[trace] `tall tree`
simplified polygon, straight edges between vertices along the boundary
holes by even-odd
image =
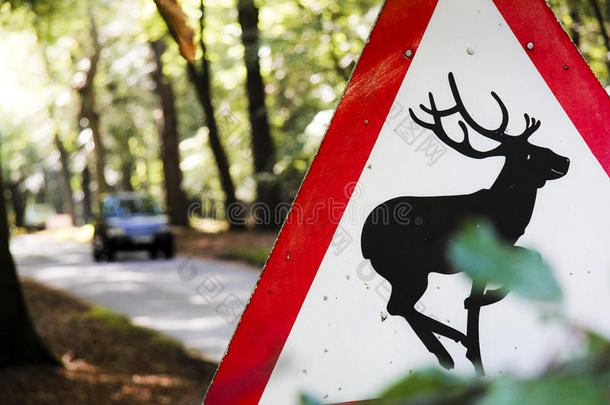
[[[53,29],[57,26],[55,18],[60,15],[64,18],[67,17],[60,10],[65,11],[64,7],[71,8],[71,4],[53,5],[46,5],[39,3],[31,2],[32,10],[34,13],[33,24],[33,28],[40,46],[40,54],[44,67],[48,81],[47,86],[51,87],[53,82],[61,82],[58,72],[54,67],[47,54],[49,43],[56,39],[58,35],[54,35]],[[61,208],[58,212],[68,213],[71,217],[74,224],[76,217],[76,207],[73,196],[73,191],[71,181],[72,177],[72,173],[70,169],[70,154],[64,143],[59,125],[55,123],[54,127],[53,142],[59,155],[60,170]],[[52,121],[56,122],[56,100],[51,100],[47,108],[48,112],[48,116]],[[60,7],[55,10],[54,7]]]
[[[221,186],[225,195],[225,209],[230,220],[235,216],[230,213],[232,205],[237,202],[234,183],[230,173],[230,168],[226,152],[222,144],[215,115],[215,110],[212,102],[211,85],[211,74],[203,32],[205,21],[205,9],[203,0],[200,1],[200,31],[199,44],[202,52],[199,69],[195,63],[196,48],[193,41],[194,33],[187,23],[185,14],[176,0],[155,0],[156,5],[172,36],[179,46],[181,54],[187,62],[187,73],[195,88],[198,100],[203,110],[208,128],[209,145],[214,156],[219,175]],[[232,229],[241,227],[241,221],[230,221]]]
[[[281,218],[275,218],[277,204],[279,203],[279,185],[274,179],[272,168],[275,163],[275,149],[271,135],[265,99],[265,88],[260,69],[259,53],[259,11],[253,0],[238,0],[238,18],[242,31],[241,37],[245,52],[245,62],[247,75],[246,80],[246,91],[249,103],[249,113],[252,137],[251,141],[254,164],[254,171],[257,187],[257,202],[266,204],[271,214],[270,223],[264,225],[280,225]]]
[[[164,74],[162,56],[166,48],[163,38],[150,43],[156,67],[151,74],[156,85],[155,90],[161,103],[162,115],[158,123],[161,151],[161,158],[163,166],[167,208],[173,225],[188,226],[187,208],[187,200],[182,187],[182,173],[180,166],[178,124],[178,119],[175,104],[175,94],[170,79]]]
[[[83,198],[82,202],[83,212],[82,214],[84,223],[87,223],[90,219],[92,215],[92,207],[93,199],[91,191],[91,175],[89,166],[86,162],[83,169],[81,176],[81,186],[83,193]]]
[[[75,204],[73,197],[73,191],[71,183],[72,174],[70,168],[70,160],[68,151],[63,143],[58,125],[55,125],[55,128],[53,138],[54,144],[59,154],[60,169],[61,177],[61,189],[63,196],[62,200],[63,204],[63,212],[67,212],[72,218],[73,223],[76,218]],[[42,57],[49,79],[53,81],[54,75],[51,64],[48,59],[46,52],[46,48],[42,48]],[[55,103],[53,102],[49,104],[48,111],[49,117],[54,120],[55,116]]]
[[[96,110],[96,96],[94,79],[96,75],[101,53],[102,47],[100,43],[96,22],[91,7],[88,8],[90,35],[93,47],[93,51],[84,67],[79,73],[79,79],[75,89],[79,92],[81,102],[79,114],[79,125],[85,129],[90,129],[94,145],[96,179],[98,187],[98,195],[108,191],[109,187],[104,174],[106,162],[105,150],[100,129],[100,121],[99,116]]]
[[[120,166],[121,174],[121,186],[122,190],[130,192],[134,190],[131,180],[132,172],[133,174],[135,164],[134,157],[130,152],[128,142],[125,142],[125,144],[120,144],[122,153],[120,153],[121,157],[121,162]]]
[[[7,187],[10,192],[12,205],[15,218],[14,217],[15,227],[25,227],[25,211],[27,192],[23,179],[19,179],[8,183]]]
[[[137,135],[140,130],[134,121],[132,114],[129,110],[128,106],[132,103],[136,103],[140,101],[127,95],[122,95],[118,94],[119,85],[116,82],[112,81],[105,86],[112,95],[110,103],[112,119],[106,124],[107,133],[112,136],[115,144],[114,152],[119,158],[119,168],[121,176],[119,189],[123,191],[134,191],[132,180],[133,173],[136,165],[136,157],[130,145],[130,140]]]
[[[70,160],[68,151],[63,143],[58,125],[55,125],[54,138],[54,143],[59,155],[61,178],[61,187],[63,195],[63,211],[68,213],[72,218],[73,223],[76,218],[75,204],[73,197],[73,192],[71,184],[71,180],[72,174],[70,168]],[[43,46],[41,53],[49,81],[53,81],[55,77],[53,70],[46,51],[46,46]],[[53,102],[49,104],[48,110],[49,118],[55,119],[55,103]],[[37,32],[37,36],[41,38],[39,24],[35,24],[35,28]]]
[[[0,367],[25,364],[38,364],[42,363],[59,365],[58,361],[49,351],[35,330],[26,307],[13,259],[9,249],[9,235],[5,199],[0,197]],[[4,190],[2,178],[1,161],[0,157],[0,190]]]
[[[57,129],[54,134],[54,143],[59,153],[59,157],[61,168],[61,186],[63,194],[64,212],[67,212],[72,218],[73,223],[76,218],[75,204],[73,197],[73,192],[71,184],[71,180],[72,174],[69,165],[69,154],[65,147]]]

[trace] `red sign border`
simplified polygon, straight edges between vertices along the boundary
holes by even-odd
[[[384,6],[318,152],[300,190],[263,272],[204,401],[205,405],[253,405],[259,402],[269,379],[338,225],[338,220],[330,215],[319,215],[319,204],[331,202],[344,210],[353,190],[349,186],[358,180],[431,18],[438,0],[387,0]],[[610,121],[610,99],[544,0],[493,0],[496,6],[557,99],[606,172],[610,176],[610,138],[607,134]],[[411,58],[405,56],[405,50],[412,50]]]
[[[606,172],[610,177],[610,138],[607,133],[610,128],[610,98],[568,35],[558,21],[552,10],[544,0],[493,0],[496,6],[516,37],[522,45],[535,66],[566,113]],[[529,43],[533,44],[533,50],[526,47]]]

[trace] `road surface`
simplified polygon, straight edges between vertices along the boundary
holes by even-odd
[[[165,259],[149,260],[146,252],[121,252],[114,263],[95,263],[92,258],[89,245],[72,241],[59,241],[46,234],[19,235],[11,240],[11,248],[18,266],[19,274],[69,292],[90,302],[127,315],[135,324],[155,329],[180,341],[188,348],[198,350],[205,358],[219,362],[237,325],[240,316],[260,273],[249,266],[238,263],[180,257],[169,260]]]

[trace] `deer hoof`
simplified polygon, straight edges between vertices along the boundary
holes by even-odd
[[[450,355],[440,354],[436,354],[438,360],[440,365],[444,368],[448,370],[452,370],[453,369],[455,365],[453,360]]]

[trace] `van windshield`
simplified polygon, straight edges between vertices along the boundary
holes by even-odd
[[[161,213],[161,211],[152,197],[142,197],[140,198],[126,198],[114,199],[109,203],[104,206],[105,216],[120,217],[134,215],[157,215]]]

